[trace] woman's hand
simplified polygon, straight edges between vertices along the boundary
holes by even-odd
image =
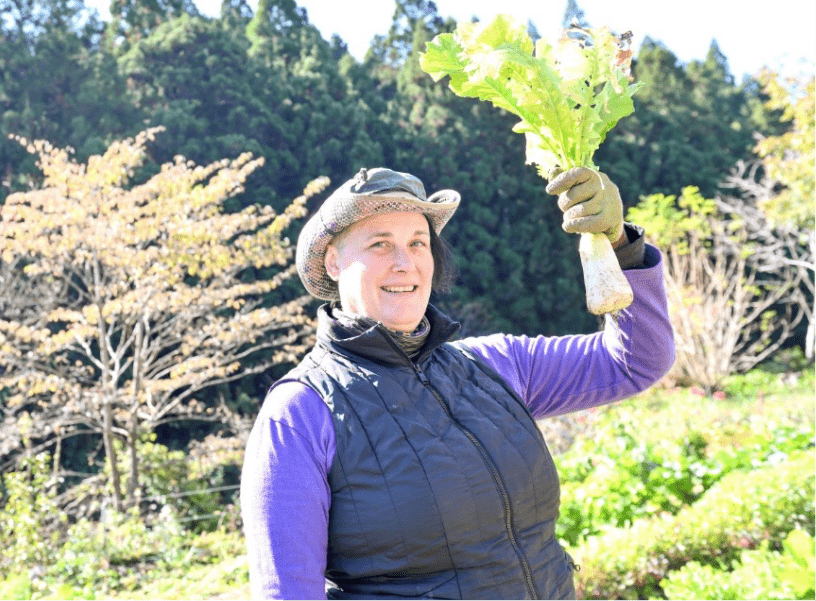
[[[575,167],[558,175],[547,185],[546,192],[558,196],[558,206],[564,213],[562,228],[569,233],[604,233],[609,239],[614,249],[625,241],[622,203],[618,189],[605,174],[586,167]]]

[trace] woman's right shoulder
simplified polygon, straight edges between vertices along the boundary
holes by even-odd
[[[296,380],[284,378],[273,385],[267,393],[258,417],[296,426],[305,420],[314,421],[318,418],[330,419],[330,414],[327,406],[318,393],[306,383]]]
[[[319,395],[307,385],[295,380],[284,380],[275,384],[268,392],[255,422],[249,443],[250,447],[257,445],[268,450],[277,449],[276,453],[296,454],[294,450],[300,448],[308,452],[324,466],[326,472],[331,465],[336,447],[336,441],[333,422],[328,408]]]

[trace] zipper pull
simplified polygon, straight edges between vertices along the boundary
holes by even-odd
[[[422,384],[426,386],[430,386],[430,383],[424,373],[419,366],[415,364],[414,366],[418,377],[422,383]]]

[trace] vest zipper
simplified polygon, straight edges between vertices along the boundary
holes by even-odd
[[[525,578],[527,588],[532,599],[539,599],[533,580],[529,563],[517,542],[512,525],[512,511],[509,496],[499,474],[497,467],[478,438],[454,417],[438,392],[433,386],[419,366],[412,362],[415,372],[422,383],[434,396],[451,422],[459,429],[474,446],[491,472],[495,484],[501,495],[504,507],[505,527],[511,544],[519,559]]]

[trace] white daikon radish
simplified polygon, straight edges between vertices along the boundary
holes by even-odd
[[[579,253],[583,270],[588,310],[593,314],[600,315],[616,312],[629,306],[633,300],[633,292],[627,280],[623,274],[616,256],[607,236],[603,234],[580,234]]]

